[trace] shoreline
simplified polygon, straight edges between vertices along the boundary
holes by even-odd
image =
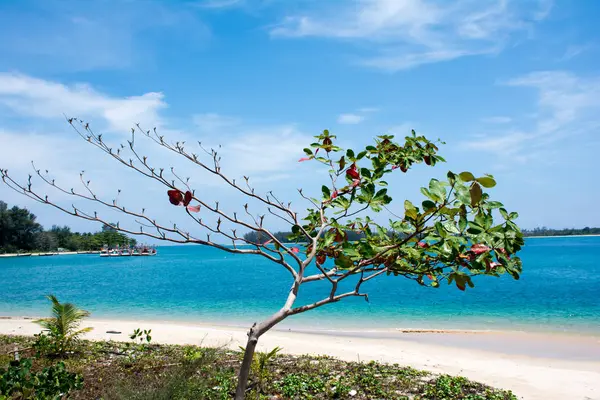
[[[540,239],[543,238],[566,238],[587,237],[600,237],[600,234],[584,234],[580,235],[557,235],[537,236],[524,236],[525,239],[532,238]]]
[[[527,400],[576,399],[600,399],[600,339],[585,337],[577,338],[510,332],[447,330],[393,330],[333,331],[323,332],[274,329],[266,333],[259,342],[258,351],[264,351],[280,345],[287,354],[316,354],[327,355],[348,361],[377,361],[405,365],[434,372],[462,376],[499,388],[512,390],[519,397]],[[136,328],[152,329],[153,342],[165,344],[191,344],[207,346],[222,346],[237,350],[238,346],[245,346],[247,328],[227,327],[199,322],[191,323],[175,323],[163,321],[87,319],[81,326],[94,328],[85,338],[93,340],[131,341],[128,336]],[[30,319],[3,316],[0,320],[0,334],[17,335],[32,335],[40,332],[41,328]],[[562,348],[565,354],[547,354],[554,348]],[[578,351],[584,358],[570,357]],[[474,346],[473,341],[480,341],[480,345]]]
[[[100,251],[70,251],[68,252],[45,252],[23,253],[10,253],[0,254],[0,258],[26,257],[39,257],[61,255],[83,255],[96,254],[100,254]]]

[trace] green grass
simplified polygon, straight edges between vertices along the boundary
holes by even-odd
[[[223,349],[205,348],[193,346],[174,346],[147,344],[141,346],[128,343],[83,341],[77,350],[63,359],[69,371],[81,374],[84,378],[84,388],[72,393],[69,399],[137,400],[232,399],[235,390],[236,377],[240,362],[240,352]],[[485,385],[469,381],[465,378],[433,374],[393,364],[346,362],[323,356],[293,356],[280,354],[269,359],[262,371],[252,371],[247,399],[363,399],[422,400],[517,400],[511,392],[491,388]],[[10,336],[0,336],[0,367],[6,366],[12,358],[10,351],[30,348],[34,338]],[[57,361],[43,358],[34,359],[34,368],[39,370]],[[33,356],[33,350],[20,350],[21,357]]]

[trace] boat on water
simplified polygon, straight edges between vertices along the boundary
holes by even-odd
[[[110,248],[109,246],[105,245],[100,252],[100,257],[109,257],[148,256],[154,256],[158,253],[154,246],[147,246],[143,245],[132,248],[126,247],[121,249],[118,245],[114,248]]]

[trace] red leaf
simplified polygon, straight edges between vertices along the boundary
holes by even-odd
[[[394,170],[400,167],[396,165],[393,165],[391,169]]]
[[[178,190],[170,190],[166,193],[168,193],[170,203],[176,206],[178,206],[182,203],[183,199],[183,194]]]
[[[355,187],[359,185],[360,185],[361,182],[360,179],[354,179],[352,183],[352,186]]]
[[[331,195],[331,199],[334,199],[338,197],[338,192],[336,189]]]
[[[267,245],[273,242],[273,240],[271,239],[263,243],[263,245]]]
[[[425,242],[421,241],[420,241],[417,243],[418,247],[423,248],[428,248],[429,246],[429,244]]]
[[[194,206],[188,205],[187,208],[187,210],[191,212],[198,213],[200,210],[201,206],[199,205]]]
[[[324,264],[326,262],[326,258],[327,258],[325,254],[320,254],[316,256],[316,263],[320,265]]]
[[[427,278],[431,280],[433,280],[433,276],[431,274],[427,274]]]
[[[457,280],[456,284],[457,288],[462,291],[465,291],[466,288],[464,283],[459,283]]]
[[[332,150],[332,142],[330,138],[326,137],[323,141],[324,150],[328,153]]]
[[[353,167],[352,167],[348,169],[347,168],[346,175],[349,177],[354,180],[355,179],[359,179],[360,177],[360,175],[356,168],[356,167],[353,163]]]
[[[301,158],[297,161],[300,162],[308,161],[312,158],[308,157],[304,157],[302,158]]]
[[[187,207],[193,198],[193,196],[191,192],[187,190],[184,196],[183,205]]]
[[[481,244],[475,244],[471,247],[470,251],[477,255],[484,253],[491,250],[488,246]]]
[[[300,251],[298,247],[293,247],[289,250],[293,253],[299,253]]]

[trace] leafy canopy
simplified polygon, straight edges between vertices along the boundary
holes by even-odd
[[[326,130],[316,137],[317,141],[304,150],[307,156],[299,161],[314,161],[329,167],[330,184],[322,186],[322,197],[309,199],[315,207],[309,209],[302,226],[293,226],[292,239],[301,240],[305,232],[318,237],[315,250],[311,244],[306,249],[307,255],[315,254],[317,265],[323,266],[328,258],[333,259],[336,269],[356,273],[368,270],[384,270],[389,275],[402,276],[416,280],[419,284],[438,287],[441,281],[453,282],[461,290],[473,285],[472,277],[478,275],[498,276],[507,273],[517,280],[523,266],[516,254],[524,243],[522,233],[514,221],[519,216],[514,212],[508,212],[500,202],[492,200],[484,190],[492,188],[497,184],[491,174],[477,177],[470,172],[448,172],[446,181],[431,179],[427,187],[421,188],[423,199],[420,205],[405,200],[403,215],[389,220],[389,226],[383,226],[370,218],[356,216],[363,211],[381,212],[393,201],[387,190],[388,183],[383,179],[393,173],[405,173],[416,164],[423,163],[430,166],[445,161],[438,153],[437,145],[412,131],[403,144],[395,142],[393,135],[378,136],[374,144],[359,152],[343,149],[335,144],[336,137]],[[346,234],[348,230],[363,234],[359,240],[349,241]]]

